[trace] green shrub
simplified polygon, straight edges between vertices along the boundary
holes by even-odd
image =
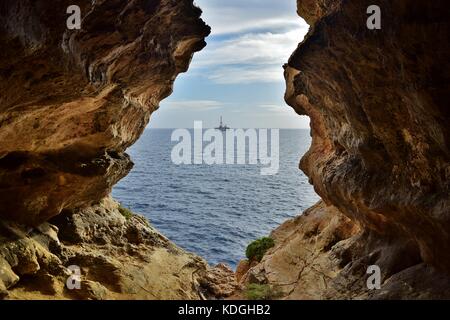
[[[121,214],[128,220],[134,215],[130,210],[126,208],[121,205],[120,205],[118,209]]]
[[[272,287],[270,285],[264,284],[249,284],[246,289],[245,291],[245,295],[248,300],[272,300],[277,298],[280,297],[280,293]]]
[[[275,244],[273,239],[268,237],[265,237],[258,239],[249,244],[246,250],[246,256],[250,261],[255,260],[259,262],[261,260],[268,249],[272,248]]]

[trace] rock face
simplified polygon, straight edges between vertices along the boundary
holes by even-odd
[[[381,30],[369,30],[366,26],[366,10],[371,1],[348,2],[344,1],[326,1],[329,10],[309,18],[313,24],[310,35],[291,57],[286,70],[289,87],[286,93],[286,100],[297,112],[311,116],[313,144],[300,166],[310,178],[320,196],[359,223],[381,234],[403,236],[416,242],[425,261],[443,269],[450,269],[450,168],[449,157],[450,133],[448,123],[450,115],[448,107],[450,71],[444,60],[450,48],[445,39],[450,35],[447,2],[438,0],[428,4],[421,1],[379,1],[383,13]],[[299,2],[300,14],[308,9]]]
[[[81,30],[69,30],[66,25],[68,7],[74,3],[67,1],[4,0],[0,4],[0,196],[0,296],[10,299],[117,299],[190,299],[219,298],[230,294],[234,289],[234,273],[222,265],[211,269],[204,260],[178,248],[155,230],[142,218],[129,213],[124,218],[116,202],[108,197],[113,185],[130,171],[132,163],[125,151],[141,134],[160,101],[171,93],[174,80],[179,73],[187,70],[193,53],[202,49],[210,29],[200,18],[201,10],[193,5],[193,0],[81,0],[76,2],[81,10]],[[80,290],[69,290],[66,285],[70,265],[80,266],[82,283]]]
[[[193,53],[203,48],[210,29],[200,18],[201,10],[194,6],[192,1],[154,0],[120,0],[78,1],[82,19],[81,30],[69,30],[66,25],[67,9],[72,1],[57,1],[5,0],[0,5],[0,105],[0,217],[35,226],[67,209],[77,208],[100,200],[110,193],[111,187],[131,169],[132,163],[124,150],[135,142],[144,129],[153,111],[157,109],[160,101],[171,93],[174,80],[179,73],[186,71]]]
[[[447,40],[450,36],[448,1],[376,1],[382,12],[382,30],[370,30],[366,27],[367,9],[372,1],[317,0],[298,0],[298,12],[311,26],[308,35],[291,57],[285,68],[287,87],[285,98],[297,113],[311,117],[312,146],[299,164],[324,202],[309,210],[305,216],[289,222],[273,232],[278,244],[259,265],[251,269],[244,280],[267,283],[280,287],[286,298],[450,298],[450,112],[448,106],[450,87],[450,67],[446,61],[450,48]],[[383,290],[368,293],[366,284],[368,265],[377,265],[382,269]]]
[[[0,296],[12,299],[39,298],[111,299],[115,298],[182,299],[219,298],[229,296],[235,289],[234,276],[226,266],[211,268],[201,259],[179,249],[139,217],[129,214],[122,215],[118,204],[108,197],[112,186],[132,168],[132,162],[124,152],[140,135],[160,101],[170,94],[175,76],[187,70],[192,54],[203,48],[209,31],[192,0],[80,0],[82,29],[69,31],[66,26],[68,1],[2,0],[0,4],[0,249]],[[301,161],[301,166],[323,200],[300,217],[284,224],[272,233],[276,244],[259,263],[240,264],[239,277],[242,284],[252,283],[269,284],[285,299],[377,298],[450,298],[450,245],[449,76],[448,58],[450,29],[448,4],[445,0],[426,1],[416,0],[376,1],[382,10],[382,30],[367,30],[366,25],[368,1],[328,0],[304,0],[298,2],[298,11],[312,27],[309,34],[284,67],[287,83],[286,100],[298,113],[310,116],[313,140],[311,148]],[[371,264],[381,267],[382,290],[370,291],[366,285],[366,270]],[[81,290],[69,290],[66,285],[69,265],[80,266],[82,278]]]
[[[277,298],[294,300],[305,299],[450,299],[450,277],[423,262],[420,258],[417,248],[411,242],[390,238],[384,238],[363,228],[341,213],[336,207],[326,205],[323,200],[295,219],[289,220],[272,232],[271,237],[275,240],[276,246],[268,251],[260,263],[252,266],[244,275],[238,275],[242,290],[238,291],[232,298],[244,299],[247,286],[253,283],[270,286],[273,292],[277,292]],[[372,264],[381,267],[381,290],[369,290],[367,283],[368,277],[367,270]]]
[[[202,299],[226,297],[234,291],[234,273],[220,265],[212,269],[204,260],[180,249],[148,224],[145,218],[135,215],[121,215],[118,203],[107,197],[97,204],[86,208],[63,212],[55,218],[35,228],[29,228],[9,222],[2,222],[0,232],[0,295],[8,299]],[[80,288],[71,289],[67,282],[71,283],[70,265],[79,267],[81,276]]]

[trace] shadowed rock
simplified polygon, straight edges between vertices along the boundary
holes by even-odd
[[[210,268],[204,260],[177,247],[149,225],[145,219],[130,213],[128,217],[122,216],[117,203],[107,197],[113,185],[128,173],[133,165],[125,150],[138,139],[160,102],[171,93],[174,80],[179,73],[187,71],[193,53],[202,49],[210,29],[200,18],[201,10],[193,5],[193,0],[81,0],[76,3],[81,7],[82,25],[80,30],[66,29],[67,7],[73,3],[69,1],[25,0],[5,0],[0,3],[0,276],[0,296],[12,299],[190,299],[217,298],[228,295],[233,289],[234,273],[225,267]],[[81,268],[81,289],[69,290],[66,285],[71,264]]]
[[[450,70],[446,61],[450,46],[446,40],[450,35],[450,27],[447,1],[378,1],[382,14],[382,30],[369,30],[366,25],[368,1],[331,1],[299,1],[299,13],[307,16],[313,25],[307,37],[291,57],[286,67],[287,90],[285,99],[298,113],[310,115],[313,141],[310,149],[301,161],[301,168],[310,178],[316,190],[326,203],[336,206],[342,213],[380,235],[410,239],[415,242],[424,261],[443,270],[450,271],[450,129],[449,125],[450,115],[448,107]]]
[[[149,0],[78,1],[82,15],[82,30],[68,30],[66,25],[68,1],[57,1],[5,0],[0,5],[0,105],[0,216],[29,225],[37,225],[67,209],[75,208],[98,201],[109,194],[112,186],[129,172],[133,164],[123,151],[137,140],[148,122],[152,112],[158,108],[159,102],[170,94],[176,75],[187,70],[193,53],[206,45],[204,39],[211,30],[200,18],[201,11],[191,1]]]
[[[376,1],[382,12],[382,30],[370,30],[366,27],[367,9],[372,1],[316,0],[298,0],[298,12],[311,26],[308,34],[284,67],[287,86],[285,98],[298,114],[310,116],[311,122],[312,146],[299,163],[323,201],[310,209],[300,218],[287,222],[273,232],[276,245],[258,265],[251,268],[245,276],[239,275],[244,286],[250,282],[267,283],[280,289],[285,299],[344,299],[361,298],[384,299],[450,299],[450,119],[449,102],[450,70],[448,62],[450,28],[448,2],[441,0],[431,2],[416,0]],[[376,264],[382,269],[382,291],[369,291],[366,285],[368,266]]]

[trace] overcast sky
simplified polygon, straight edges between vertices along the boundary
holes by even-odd
[[[296,0],[195,0],[196,4],[203,9],[203,18],[212,29],[212,33],[206,40],[208,44],[200,53],[196,53],[188,72],[179,76],[176,81],[173,95],[161,103],[161,108],[153,114],[150,124],[150,128],[191,128],[194,121],[203,121],[205,127],[215,127],[221,114],[225,123],[234,128],[308,128],[309,120],[305,117],[299,117],[283,100],[285,85],[282,66],[307,32],[308,26],[296,13]]]

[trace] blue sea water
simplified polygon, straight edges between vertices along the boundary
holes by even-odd
[[[279,151],[280,165],[278,175],[264,176],[260,174],[261,165],[174,165],[171,160],[171,151],[176,142],[171,141],[172,129],[147,129],[137,143],[128,150],[135,165],[130,174],[118,183],[113,190],[113,196],[125,206],[147,217],[153,225],[180,247],[204,257],[212,265],[223,261],[233,267],[245,256],[245,248],[252,241],[267,234],[289,218],[296,216],[319,200],[307,178],[298,168],[299,160],[309,147],[311,142],[309,130],[280,129]]]

